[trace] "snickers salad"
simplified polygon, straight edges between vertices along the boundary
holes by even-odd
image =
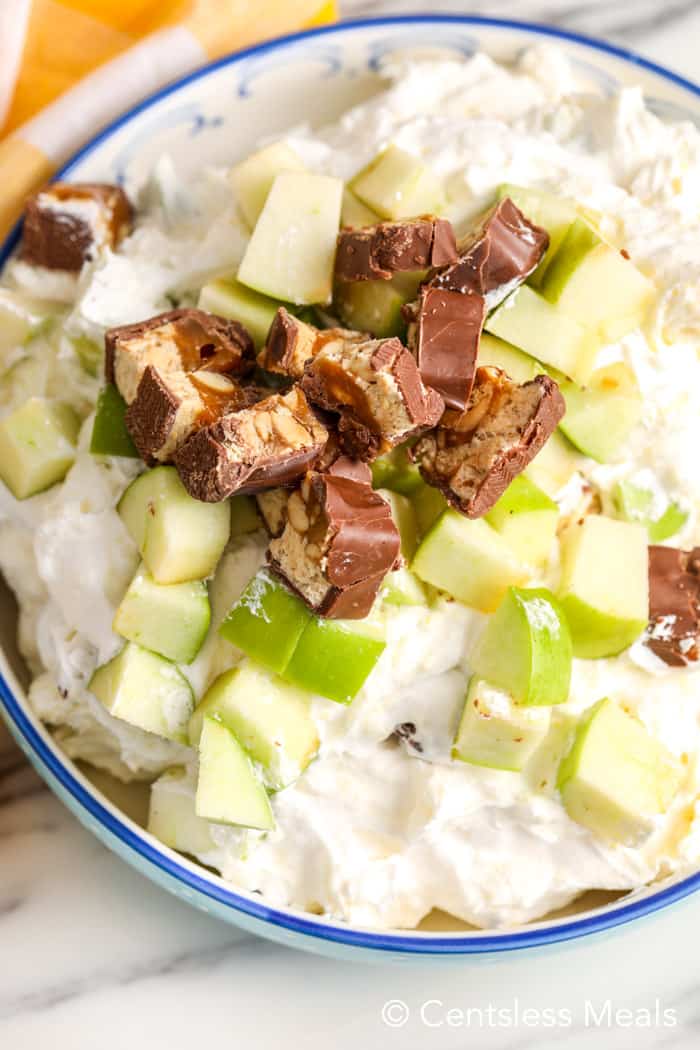
[[[150,786],[149,830],[158,839],[270,902],[371,927],[414,927],[435,908],[479,927],[509,927],[545,916],[591,890],[627,892],[700,864],[700,136],[693,125],[660,121],[634,87],[605,97],[584,93],[561,52],[535,48],[507,68],[487,58],[405,60],[387,69],[385,89],[324,128],[295,127],[232,165],[184,174],[164,155],[142,186],[54,183],[27,202],[22,238],[0,284],[0,568],[19,601],[19,646],[32,676],[28,702],[68,756]]]

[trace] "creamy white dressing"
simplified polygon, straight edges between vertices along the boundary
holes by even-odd
[[[267,835],[211,825],[216,848],[201,858],[239,885],[260,892],[273,903],[308,908],[367,925],[411,927],[435,907],[481,926],[503,927],[537,918],[591,888],[631,889],[700,859],[700,818],[695,809],[700,775],[700,678],[690,670],[670,670],[639,642],[617,659],[575,662],[570,700],[553,713],[551,731],[522,774],[482,769],[451,759],[451,747],[469,678],[469,654],[486,617],[454,602],[441,601],[431,608],[384,608],[387,648],[360,694],[349,707],[315,697],[312,709],[321,740],[320,753],[297,783],[273,796],[276,829]],[[412,62],[394,68],[388,91],[348,112],[335,127],[316,132],[297,127],[286,139],[313,171],[349,177],[391,140],[424,159],[446,181],[450,214],[458,226],[482,209],[502,181],[543,187],[605,213],[605,230],[655,283],[659,296],[647,335],[636,331],[602,352],[600,363],[623,359],[633,367],[644,396],[644,415],[618,464],[600,466],[588,460],[559,496],[563,514],[579,506],[585,474],[608,500],[615,482],[626,477],[650,488],[660,509],[672,498],[691,513],[675,544],[700,543],[700,412],[700,136],[691,125],[665,125],[647,110],[635,88],[608,99],[580,93],[569,64],[559,51],[538,47],[523,55],[516,70],[503,69],[481,54],[468,61]],[[87,421],[79,456],[64,484],[21,504],[0,490],[0,568],[20,599],[20,644],[35,675],[29,702],[56,730],[65,750],[125,778],[146,778],[183,761],[194,773],[196,754],[112,718],[85,688],[94,668],[118,649],[111,618],[139,559],[114,507],[135,468],[118,461],[97,462],[85,451]],[[70,289],[22,263],[9,264],[6,281],[36,295],[70,302],[66,332],[99,341],[109,325],[139,320],[169,307],[173,293],[195,292],[207,277],[234,271],[246,243],[225,172],[209,172],[182,184],[171,161],[163,159],[143,192],[137,229],[119,248],[87,264]],[[568,818],[554,785],[557,763],[569,744],[576,716],[605,695],[624,703],[683,762],[689,773],[679,797],[639,848],[609,845]],[[212,583],[213,629],[202,650],[186,673],[197,696],[240,656],[214,630],[263,559],[263,537],[234,540]],[[76,384],[76,363],[67,348],[51,357],[51,382]],[[422,751],[390,738],[397,724],[413,722]],[[93,400],[97,384],[86,377],[80,397]],[[555,559],[540,582],[555,584],[558,568]],[[181,790],[194,792],[192,774]]]

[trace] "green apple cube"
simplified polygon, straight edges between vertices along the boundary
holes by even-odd
[[[257,291],[272,297],[300,304],[327,303],[331,300],[336,242],[339,227],[342,183],[339,179],[307,173],[283,173],[276,177],[248,244],[238,272],[238,280]]]
[[[572,665],[572,642],[567,622],[554,596],[545,588],[522,589],[511,587],[488,622],[473,651],[470,662],[476,674],[509,693],[517,703],[527,706],[553,705],[565,702],[569,694]]]
[[[312,617],[302,633],[284,674],[285,679],[312,693],[340,703],[350,703],[364,684],[385,648],[386,644],[379,631],[366,622],[334,620]]]
[[[646,528],[637,523],[629,523],[594,514],[568,526],[561,538],[561,578],[558,595],[571,631],[575,656],[583,658],[600,658],[615,655],[630,646],[646,627],[649,619],[648,557]]]
[[[333,300],[335,312],[346,327],[359,331],[367,332],[378,338],[385,338],[403,335],[406,326],[402,313],[402,309],[409,297],[406,293],[404,285],[395,279],[385,280],[338,282],[335,287]]]
[[[183,767],[174,767],[161,775],[151,786],[150,800],[147,827],[148,832],[172,849],[195,856],[208,853],[216,849],[209,823],[196,814],[194,786]]]
[[[126,527],[140,551],[146,566],[157,584],[171,584],[206,578],[213,574],[230,536],[231,522],[230,505],[226,502],[209,504],[195,500],[187,493],[174,467],[160,466],[140,475],[126,489],[118,505],[118,511]]]
[[[419,484],[409,492],[415,513],[420,538],[424,538],[433,526],[446,510],[448,505],[442,493],[436,487],[426,484],[419,475]]]
[[[399,532],[401,545],[401,554],[408,562],[412,559],[418,544],[418,527],[414,508],[410,500],[405,496],[393,491],[379,489],[379,494],[389,503],[393,520]]]
[[[572,225],[548,267],[542,286],[543,295],[566,314],[589,326],[600,326],[608,341],[619,339],[629,331],[642,324],[654,296],[654,286],[619,250],[606,243],[586,221],[579,218]]]
[[[266,790],[258,776],[250,758],[233,733],[225,724],[214,716],[205,716],[199,743],[199,771],[195,806],[197,816],[209,821],[263,830],[273,830],[274,818]]]
[[[426,591],[418,578],[406,568],[401,568],[388,574],[383,583],[381,593],[382,600],[387,604],[395,606],[425,606],[428,601]]]
[[[35,299],[22,293],[6,288],[0,288],[0,353],[23,344],[37,332],[47,320],[55,315],[58,309],[56,305]]]
[[[543,369],[539,362],[516,347],[495,336],[483,333],[480,339],[478,353],[478,366],[496,367],[504,370],[516,383],[525,383],[542,374]]]
[[[582,456],[559,431],[555,431],[550,437],[535,458],[530,463],[525,473],[531,480],[549,496],[553,498],[557,495],[581,466],[584,461]]]
[[[126,403],[114,384],[108,384],[99,391],[90,445],[91,454],[138,458],[138,454],[125,423]]]
[[[78,417],[71,407],[61,402],[33,396],[13,412],[0,420],[0,478],[18,500],[26,499],[48,488],[63,479],[75,460],[77,439],[80,425]]]
[[[421,542],[410,568],[421,580],[434,586],[467,605],[489,613],[497,607],[508,588],[525,582],[529,574],[527,567],[518,559],[506,541],[484,519],[470,520],[450,508],[443,513]]]
[[[318,750],[319,738],[311,713],[308,693],[272,674],[249,660],[244,660],[239,666],[220,675],[210,687],[189,722],[189,739],[192,746],[198,746],[205,717],[215,715],[231,730],[253,760],[261,766],[266,786],[272,790],[278,790],[297,780]]]
[[[284,672],[312,615],[305,604],[267,570],[262,568],[250,582],[241,596],[232,608],[219,629],[221,636],[259,663],[277,674]]]
[[[669,502],[661,514],[657,514],[657,500],[651,490],[628,480],[621,480],[613,490],[613,500],[617,513],[622,520],[636,522],[645,526],[651,543],[658,544],[675,535],[687,523],[688,515],[677,502]]]
[[[597,331],[572,318],[533,289],[523,284],[511,294],[487,319],[485,326],[487,331],[513,344],[521,350],[547,365],[551,366],[581,385],[585,385],[589,378],[602,343]]]
[[[50,376],[51,362],[46,353],[40,351],[37,356],[29,354],[18,359],[0,376],[0,405],[6,406],[10,410],[20,407],[30,398],[35,397],[45,396]]]
[[[578,215],[575,203],[543,190],[528,188],[506,183],[499,187],[497,194],[499,200],[509,197],[528,219],[546,230],[549,235],[549,246],[536,270],[528,279],[528,283],[535,287],[541,286],[546,271],[560,246]]]
[[[189,664],[199,652],[209,628],[211,613],[206,584],[202,580],[165,585],[156,583],[142,564],[137,571],[115,615],[113,626],[114,631],[126,639],[155,652],[177,663]]]
[[[262,211],[276,176],[284,172],[305,172],[305,166],[296,152],[284,142],[275,142],[252,154],[231,169],[229,177],[241,211],[248,225],[251,229],[255,226]]]
[[[230,498],[231,513],[231,536],[247,535],[254,532],[263,527],[262,521],[258,512],[256,502],[253,496],[238,495]]]
[[[445,194],[443,184],[420,159],[392,144],[378,155],[349,182],[350,190],[364,203],[385,219],[399,219],[432,213],[439,214],[445,204]]]
[[[341,211],[341,225],[358,228],[374,225],[380,220],[380,216],[374,211],[361,202],[349,187],[345,185],[343,189]]]
[[[208,282],[201,290],[198,302],[198,308],[222,317],[236,320],[245,326],[254,342],[256,349],[260,349],[265,344],[270,327],[277,313],[281,302],[252,290],[234,279],[222,279]]]
[[[470,681],[463,711],[453,745],[452,757],[471,764],[515,772],[521,771],[548,732],[551,712],[546,708],[529,708],[517,706],[508,694],[474,675]]]
[[[104,359],[104,346],[84,336],[77,336],[70,339],[71,344],[83,370],[89,375],[95,377],[97,376]]]
[[[116,656],[96,670],[89,684],[89,689],[112,715],[145,731],[179,743],[188,743],[187,728],[194,706],[193,694],[189,683],[174,663],[130,641]]]
[[[508,543],[519,559],[532,566],[542,566],[548,561],[556,535],[559,513],[558,505],[529,478],[522,473],[514,479],[490,511],[485,515],[485,519]]]
[[[375,489],[388,489],[406,496],[412,496],[419,489],[426,487],[419,470],[418,466],[409,459],[407,445],[402,445],[375,459],[371,465],[372,475],[372,484]]]
[[[583,825],[601,838],[628,846],[639,846],[653,829],[655,817],[666,812],[682,782],[681,766],[661,743],[654,738],[639,721],[610,699],[604,699],[593,706],[580,723],[571,749],[559,767],[557,783],[565,809],[572,820]]]
[[[559,384],[566,403],[566,413],[560,424],[560,428],[569,440],[582,452],[600,462],[608,462],[614,459],[633,429],[640,421],[643,410],[643,402],[633,369],[623,362],[618,362],[595,371],[584,389],[570,383]]]

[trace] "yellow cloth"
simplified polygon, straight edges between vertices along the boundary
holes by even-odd
[[[0,119],[0,238],[21,212],[23,200],[100,127],[147,94],[209,60],[264,39],[335,19],[335,0],[11,0],[12,14],[0,12]]]

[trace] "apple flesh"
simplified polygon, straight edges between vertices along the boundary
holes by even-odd
[[[428,602],[428,597],[420,580],[406,568],[402,568],[389,573],[386,577],[382,586],[381,597],[386,604],[396,606],[425,606]]]
[[[343,190],[341,209],[341,226],[359,228],[374,225],[380,220],[380,216],[361,201],[349,187],[345,186]]]
[[[165,585],[157,584],[141,564],[115,614],[113,629],[124,638],[178,663],[189,664],[198,653],[208,632],[211,616],[207,587],[201,580]]]
[[[338,282],[334,288],[334,310],[345,326],[358,331],[367,332],[378,338],[403,336],[406,326],[401,307],[415,297],[418,285],[426,271],[417,271],[417,275],[405,273],[396,274],[389,280]]]
[[[466,604],[487,613],[497,608],[508,587],[524,583],[529,574],[527,567],[522,564],[505,540],[483,519],[469,520],[450,508],[443,513],[421,542],[410,568],[422,580]]]
[[[409,493],[414,509],[420,539],[424,538],[442,515],[448,509],[448,505],[442,493],[436,487],[426,484],[419,475],[419,484]]]
[[[379,489],[379,493],[390,506],[392,517],[400,536],[401,554],[406,561],[410,561],[414,556],[418,543],[418,527],[414,508],[410,500],[405,496],[393,491]]]
[[[555,539],[559,515],[558,505],[530,479],[524,473],[516,477],[490,511],[485,515],[485,519],[507,542],[518,558],[529,565],[540,566],[546,564],[549,559]]]
[[[247,287],[234,279],[221,279],[206,283],[201,290],[198,302],[198,308],[225,318],[237,320],[246,327],[258,350],[265,345],[268,333],[280,305],[280,301],[261,294]]]
[[[498,367],[506,372],[516,383],[524,383],[532,380],[538,375],[542,374],[544,370],[538,361],[511,344],[485,332],[481,335],[478,351],[478,366]]]
[[[594,514],[568,526],[561,538],[561,577],[558,596],[571,630],[575,657],[600,658],[615,655],[630,646],[646,627],[649,617],[648,559],[646,528],[636,523],[629,523]]]
[[[641,418],[643,410],[643,401],[634,373],[630,367],[622,361],[594,371],[585,389],[570,383],[559,384],[566,401],[566,413],[560,424],[560,428],[572,444],[582,452],[600,462],[609,462],[615,459],[624,443]]]
[[[550,720],[550,709],[518,707],[510,696],[474,674],[470,681],[463,711],[452,749],[452,757],[464,762],[485,767],[516,772],[521,771],[546,735]]]
[[[568,482],[584,461],[582,456],[559,431],[555,431],[550,437],[537,455],[528,466],[525,475],[530,479],[550,497],[554,498]]]
[[[74,461],[80,424],[77,416],[71,407],[61,402],[39,397],[33,397],[0,421],[0,478],[18,501],[26,499],[63,480]]]
[[[193,856],[205,854],[216,849],[209,823],[197,815],[195,809],[195,786],[183,767],[174,767],[161,775],[151,786],[147,831],[168,847]]]
[[[112,715],[145,731],[179,743],[187,743],[187,726],[194,707],[192,690],[187,680],[173,662],[130,641],[116,656],[96,670],[89,684],[89,689]]]
[[[249,241],[237,275],[241,283],[268,296],[298,304],[328,303],[331,299],[336,243],[339,226],[342,189],[342,182],[338,179],[320,175],[288,172],[277,175]]]
[[[385,643],[380,631],[365,621],[353,621],[331,620],[311,617],[300,637],[284,673],[284,678],[303,689],[339,703],[350,703],[361,689],[385,648]]]
[[[549,235],[549,246],[536,270],[528,279],[528,283],[535,287],[540,287],[548,267],[556,254],[578,214],[575,203],[542,190],[528,188],[506,183],[499,187],[497,194],[499,201],[508,196],[530,221],[545,229]]]
[[[653,829],[655,817],[666,812],[680,786],[682,779],[680,764],[646,729],[639,721],[610,699],[604,699],[591,708],[579,725],[572,748],[560,765],[557,781],[563,804],[569,816],[601,838],[628,846],[639,846]]]
[[[39,332],[46,323],[58,313],[57,305],[32,298],[23,293],[6,288],[0,288],[0,354],[6,351],[22,345]]]
[[[250,229],[254,227],[262,211],[276,176],[284,172],[305,172],[305,166],[297,153],[284,142],[277,142],[264,147],[246,158],[230,170],[229,179],[236,195],[238,205]]]
[[[553,705],[565,702],[569,694],[572,665],[572,640],[565,617],[551,592],[544,588],[521,589],[511,586],[478,640],[470,660],[475,673],[510,694],[516,702],[525,706]]]
[[[257,509],[256,500],[252,496],[239,495],[231,497],[230,501],[231,509],[231,536],[247,535],[254,532],[263,527],[262,521]]]
[[[417,465],[408,459],[408,450],[406,445],[400,445],[389,452],[375,459],[371,465],[372,475],[372,484],[375,489],[388,489],[406,496],[412,496],[419,489],[425,486]]]
[[[220,635],[260,664],[278,674],[285,671],[300,638],[312,616],[310,609],[266,569],[261,569],[250,582],[230,611],[219,629]]]
[[[123,522],[140,551],[146,566],[157,584],[171,584],[206,578],[213,574],[230,536],[231,516],[229,503],[208,504],[193,499],[186,491],[174,467],[160,466],[140,475],[126,489],[117,507]]]
[[[121,456],[131,458],[138,458],[138,454],[125,423],[126,403],[114,384],[107,384],[100,392],[98,396],[89,452],[95,455]]]
[[[249,660],[244,660],[239,666],[220,675],[210,687],[190,719],[189,738],[192,746],[198,746],[205,717],[214,715],[231,730],[253,760],[261,766],[266,787],[278,791],[298,778],[317,752],[319,744],[318,734],[310,712],[309,697],[307,693],[275,676]]]
[[[349,182],[349,188],[361,201],[383,218],[396,220],[426,214],[439,214],[445,203],[445,193],[441,182],[419,159],[392,144],[379,154]]]
[[[205,716],[199,743],[199,771],[195,806],[197,816],[209,821],[263,830],[274,829],[274,818],[267,793],[254,768],[251,759],[232,732],[223,722],[212,716]]]
[[[684,511],[678,503],[670,501],[660,516],[656,511],[655,506],[656,500],[651,490],[628,480],[619,481],[613,491],[613,501],[618,515],[622,520],[641,523],[647,530],[651,544],[659,544],[678,533],[688,520],[688,512]]]

